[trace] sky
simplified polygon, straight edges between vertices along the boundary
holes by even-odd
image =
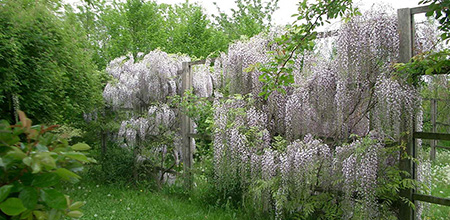
[[[273,20],[274,24],[281,25],[292,23],[295,19],[290,16],[296,13],[299,0],[279,0],[278,4],[279,8],[273,15]],[[359,7],[362,11],[370,9],[373,4],[383,4],[392,6],[395,9],[404,8],[408,8],[417,7],[420,0],[354,0],[355,6]],[[188,0],[191,2],[197,2],[201,4],[205,9],[208,14],[214,14],[218,13],[216,6],[212,3],[217,1],[217,5],[221,8],[221,10],[229,13],[231,10],[231,8],[237,8],[234,0]],[[159,3],[164,3],[173,4],[185,2],[187,0],[155,0]],[[79,0],[63,0],[66,2],[71,3],[76,3],[81,1]]]

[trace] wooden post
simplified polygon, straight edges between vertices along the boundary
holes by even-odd
[[[413,32],[414,24],[413,15],[411,14],[411,10],[408,8],[404,8],[402,9],[398,9],[398,21],[399,43],[399,62],[405,63],[409,62],[413,55],[413,40],[414,34],[413,36],[414,30]]]
[[[182,156],[184,176],[184,183],[186,188],[190,189],[192,186],[192,175],[191,170],[193,162],[192,148],[189,134],[191,133],[192,127],[190,118],[186,115],[183,114],[181,117],[181,123],[182,145]],[[192,79],[189,62],[182,62],[182,94],[189,89],[192,88]]]
[[[431,99],[430,102],[431,115],[432,131],[434,133],[436,133],[436,120],[437,110],[436,112],[437,107],[437,103],[436,99]],[[435,160],[436,154],[436,140],[431,140],[430,145],[431,149],[430,150],[430,158],[431,160]]]
[[[409,115],[404,109],[402,112],[400,129],[401,137],[401,143],[406,145],[402,154],[402,158],[400,158],[399,169],[407,172],[410,176],[403,175],[402,178],[415,178],[413,161],[409,158],[415,156],[415,140],[413,136],[415,129],[414,111],[413,115]],[[405,63],[409,62],[413,54],[413,17],[409,8],[398,9],[398,19],[399,43],[399,61]],[[412,220],[416,217],[413,208],[408,204],[401,202],[399,209],[399,220]],[[400,190],[400,195],[414,203],[413,195],[414,191],[413,189]],[[409,129],[412,124],[413,129]],[[405,159],[404,155],[408,156]]]

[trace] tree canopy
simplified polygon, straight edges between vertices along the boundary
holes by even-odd
[[[101,102],[101,74],[97,72],[94,64],[91,60],[91,54],[87,48],[89,43],[75,19],[69,14],[63,13],[58,1],[42,1],[20,0],[18,1],[5,1],[0,4],[0,107],[0,113],[13,121],[15,112],[19,106],[36,122],[57,122],[57,123],[80,120],[83,112],[89,111]]]

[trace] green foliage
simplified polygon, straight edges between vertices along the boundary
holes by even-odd
[[[93,181],[100,183],[107,184],[111,184],[126,183],[133,179],[133,173],[129,171],[133,166],[134,156],[133,158],[133,153],[131,150],[121,147],[116,144],[109,143],[106,152],[101,155],[99,151],[97,156],[98,164],[94,164],[89,167],[87,178],[92,178]]]
[[[438,51],[427,51],[412,58],[409,63],[404,64],[400,63],[395,66],[399,75],[403,77],[407,77],[409,83],[416,85],[420,84],[422,79],[418,76],[424,75],[443,74],[450,72],[450,62],[448,59],[450,52],[449,48]],[[447,15],[450,13],[450,0],[423,0],[418,3],[421,4],[429,4],[429,10],[426,14],[427,17],[433,17],[439,21],[438,29],[442,31],[441,38],[443,41],[447,42],[450,37],[450,21]]]
[[[85,163],[96,162],[91,158],[88,157],[82,152],[90,149],[88,145],[81,143],[70,146],[67,140],[49,132],[53,130],[55,126],[46,127],[42,125],[32,126],[31,120],[27,118],[23,112],[19,112],[20,123],[12,126],[6,121],[0,121],[0,149],[1,161],[0,180],[1,184],[0,193],[0,217],[4,218],[21,219],[61,219],[64,215],[68,217],[75,218],[81,217],[82,214],[79,209],[84,203],[80,202],[73,202],[69,197],[58,190],[57,187],[64,181],[75,183],[81,178],[74,172],[82,169]]]
[[[212,136],[213,132],[214,115],[213,102],[205,97],[199,97],[194,94],[192,90],[187,90],[184,94],[182,98],[178,96],[172,97],[172,103],[179,106],[182,112],[195,122],[197,134],[201,134],[202,136],[196,140],[196,151],[193,158],[197,161],[205,160],[212,157],[213,150],[212,147],[212,143],[209,137]]]
[[[450,1],[448,0],[422,0],[418,3],[421,4],[429,4],[429,8],[430,10],[425,15],[429,17],[433,16],[436,20],[438,20],[440,25],[439,28],[443,33],[441,35],[442,40],[447,41],[450,37],[450,20],[448,16],[450,13]]]
[[[357,10],[352,7],[352,0],[319,0],[314,3],[309,3],[308,0],[304,0],[299,2],[298,14],[294,15],[298,18],[291,27],[289,32],[276,39],[274,43],[280,46],[281,49],[273,52],[273,60],[267,64],[264,64],[260,69],[263,73],[258,79],[264,83],[263,90],[259,95],[267,98],[272,92],[276,91],[285,93],[285,86],[291,85],[295,80],[292,74],[293,70],[294,59],[299,56],[303,56],[306,51],[311,51],[314,47],[314,41],[317,37],[317,28],[323,26],[332,19],[346,16],[348,17],[360,14]]]
[[[211,22],[207,17],[202,7],[196,4],[191,4],[188,2],[176,5],[161,5],[161,13],[166,15],[164,22],[164,29],[166,42],[159,46],[169,53],[180,53],[187,54],[193,57],[204,58],[217,51],[223,51],[227,49],[229,42],[224,34],[212,26]]]
[[[274,11],[278,9],[278,0],[273,1],[269,1],[264,3],[260,0],[234,0],[238,8],[236,9],[232,9],[232,14],[231,16],[221,11],[221,9],[216,5],[220,15],[213,15],[213,17],[216,21],[216,24],[221,31],[227,36],[230,41],[235,40],[241,39],[242,36],[245,36],[249,38],[254,36],[264,31],[266,31],[272,26],[271,22]]]
[[[92,0],[79,6],[76,15],[84,30],[91,44],[90,48],[94,51],[94,60],[97,64],[99,69],[104,69],[111,60],[118,57],[132,53],[135,57],[141,52],[145,54],[155,49],[159,48],[169,53],[181,53],[188,54],[193,57],[206,57],[216,51],[225,51],[229,42],[223,33],[212,27],[211,23],[204,11],[199,5],[186,2],[177,5],[159,4],[152,1],[130,0],[123,2],[118,1],[108,2],[104,0]]]
[[[430,75],[448,73],[450,70],[450,60],[447,59],[450,54],[450,49],[444,49],[437,52],[430,51],[414,56],[409,63],[399,63],[394,66],[397,70],[397,75],[401,77],[406,77],[408,82],[414,85],[419,85],[422,81],[421,75]]]
[[[3,1],[0,6],[0,113],[11,123],[15,121],[14,113],[19,109],[26,111],[33,120],[40,123],[76,123],[82,121],[82,113],[90,111],[102,103],[101,88],[101,73],[95,70],[88,48],[88,42],[76,21],[68,14],[61,12],[62,8],[50,1],[39,0],[35,1],[25,0],[13,1]]]
[[[186,196],[184,189],[175,187],[165,188],[160,192],[152,192],[146,187],[135,187],[127,185],[126,186],[115,184],[104,184],[92,182],[87,182],[83,181],[76,185],[67,187],[66,193],[70,194],[78,200],[82,200],[86,201],[86,206],[83,210],[84,215],[82,219],[88,220],[103,219],[125,219],[129,220],[148,219],[160,220],[173,219],[185,219],[189,220],[208,219],[226,220],[237,219],[243,219],[238,211],[232,209],[215,207],[213,203],[204,203],[200,201],[194,196]]]

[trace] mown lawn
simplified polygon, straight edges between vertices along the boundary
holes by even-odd
[[[125,220],[145,220],[162,219],[166,220],[171,219],[195,220],[204,219],[216,219],[220,220],[235,219],[242,219],[237,216],[236,212],[230,209],[221,209],[198,204],[186,199],[164,193],[153,192],[143,189],[138,189],[129,186],[97,185],[93,183],[80,183],[74,186],[70,186],[65,188],[66,193],[70,195],[75,201],[87,201],[83,209],[84,216],[80,219],[89,220],[108,220],[112,219]]]
[[[438,151],[436,160],[432,163],[431,172],[431,195],[450,199],[450,153],[447,149]],[[422,216],[424,220],[446,220],[450,219],[450,206],[445,206],[434,204],[429,204],[423,203],[427,205]]]

